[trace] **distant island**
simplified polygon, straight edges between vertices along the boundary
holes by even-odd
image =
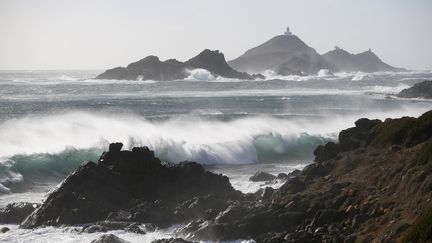
[[[158,81],[177,80],[185,79],[190,75],[190,71],[194,69],[204,69],[210,72],[213,76],[233,79],[250,80],[264,77],[261,73],[268,70],[272,71],[279,75],[316,75],[321,69],[326,69],[332,72],[367,72],[390,71],[394,72],[405,71],[405,69],[394,67],[385,63],[374,53],[370,50],[357,54],[352,54],[342,49],[337,47],[333,50],[321,55],[295,35],[287,28],[286,32],[282,35],[276,36],[264,43],[247,51],[239,57],[231,61],[227,62],[223,53],[206,49],[196,56],[184,62],[173,59],[162,61],[156,56],[149,56],[138,61],[130,64],[126,67],[117,67],[106,71],[95,78],[98,79],[141,80],[154,80]]]
[[[352,54],[337,47],[332,51],[328,52],[323,55],[318,54],[313,48],[309,46],[287,28],[286,32],[282,35],[279,35],[260,45],[247,51],[239,57],[228,62],[233,67],[239,71],[248,72],[256,72],[260,73],[266,70],[271,70],[282,75],[308,75],[315,74],[322,69],[327,69],[333,72],[355,72],[359,71],[364,72],[392,71],[396,72],[405,70],[406,69],[393,67],[380,60],[380,58],[370,50],[359,54]]]
[[[227,63],[223,54],[217,50],[213,51],[206,49],[196,56],[185,62],[181,62],[177,60],[173,59],[162,61],[156,56],[149,56],[136,62],[130,64],[126,67],[117,67],[106,71],[95,78],[98,79],[107,79],[130,80],[135,80],[139,79],[144,80],[154,80],[158,81],[177,80],[186,79],[189,75],[188,70],[199,69],[204,69],[210,72],[213,76],[236,79],[246,79],[265,78],[261,75],[253,75],[243,72],[239,72],[230,67]]]

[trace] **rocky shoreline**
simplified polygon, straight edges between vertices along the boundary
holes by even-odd
[[[315,149],[315,162],[299,171],[277,176],[286,179],[286,183],[279,189],[267,188],[251,194],[244,194],[233,189],[227,177],[209,172],[197,163],[187,161],[177,164],[169,164],[161,161],[146,147],[135,148],[130,151],[123,151],[121,143],[111,144],[108,152],[103,153],[97,163],[86,161],[39,205],[16,204],[0,211],[0,221],[20,223],[20,227],[28,229],[47,226],[81,225],[83,233],[106,232],[119,229],[140,234],[159,228],[179,224],[184,225],[176,230],[176,236],[186,240],[174,239],[159,240],[155,242],[180,242],[204,240],[222,240],[253,239],[257,242],[391,242],[395,241],[418,242],[430,240],[432,235],[431,217],[432,201],[432,110],[417,118],[405,117],[398,119],[377,120],[361,119],[356,122],[354,127],[341,131],[339,135],[339,143],[330,142]],[[263,173],[257,173],[253,179],[266,180],[276,177]],[[111,239],[116,236],[104,236]]]
[[[432,99],[432,80],[426,80],[421,82],[420,82],[409,88],[402,90],[397,96],[401,98],[417,98]]]

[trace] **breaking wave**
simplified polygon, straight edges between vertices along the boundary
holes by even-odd
[[[59,181],[76,168],[85,160],[97,160],[102,151],[106,151],[110,142],[123,142],[125,150],[138,146],[146,146],[155,151],[156,155],[164,161],[175,162],[190,160],[205,164],[245,164],[275,162],[286,162],[311,161],[313,157],[313,151],[317,145],[336,139],[339,130],[350,127],[359,116],[327,116],[317,120],[293,119],[285,119],[266,116],[247,117],[225,121],[204,119],[197,116],[183,116],[162,121],[150,121],[141,116],[132,114],[120,115],[76,111],[50,115],[34,115],[8,120],[0,125],[0,194],[29,190],[30,186],[43,186],[46,181]],[[408,112],[402,109],[395,112],[368,113],[361,116],[382,119],[386,117],[398,117]],[[410,115],[420,115],[424,110],[410,110]]]
[[[333,131],[322,129],[313,124],[307,125],[297,122],[268,117],[256,117],[246,118],[229,121],[213,121],[201,119],[179,118],[163,121],[152,122],[138,116],[116,116],[104,114],[94,114],[82,112],[71,112],[63,114],[44,116],[31,116],[7,121],[0,126],[0,193],[9,193],[12,185],[24,182],[33,184],[37,184],[40,178],[49,179],[63,178],[85,160],[96,160],[102,151],[106,150],[110,142],[124,142],[124,148],[129,149],[136,146],[148,146],[155,151],[156,155],[164,161],[175,162],[191,160],[204,164],[239,164],[306,159],[311,159],[313,149],[318,145],[334,138],[337,128]]]

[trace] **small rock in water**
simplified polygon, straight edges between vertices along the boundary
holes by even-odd
[[[277,175],[277,179],[284,180],[285,180],[289,179],[289,175],[288,175],[285,173],[280,173]]]
[[[90,242],[93,243],[128,243],[129,241],[124,240],[112,234],[106,234]]]
[[[14,224],[18,224],[22,222],[26,217],[32,213],[39,204],[37,204],[26,202],[21,202],[17,203],[12,203],[8,204],[5,208],[1,209],[0,210],[0,222],[3,223]]]
[[[276,176],[273,175],[262,171],[257,171],[253,176],[249,178],[249,180],[255,182],[268,181],[276,179]]]
[[[166,239],[160,239],[152,241],[151,243],[192,243],[191,241],[187,241],[183,239],[179,238],[168,238]]]
[[[9,231],[10,229],[7,227],[2,227],[0,230],[1,233],[5,233]]]

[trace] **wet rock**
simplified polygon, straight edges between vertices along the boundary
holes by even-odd
[[[32,228],[43,225],[65,225],[82,224],[104,220],[110,217],[118,217],[112,213],[126,211],[129,215],[124,215],[123,220],[153,223],[165,226],[187,220],[195,215],[185,215],[181,218],[174,216],[175,207],[186,201],[196,197],[203,197],[211,194],[221,200],[226,200],[237,197],[240,193],[233,189],[226,176],[218,175],[205,171],[203,167],[197,163],[188,161],[175,164],[162,164],[158,158],[154,157],[154,153],[146,147],[133,148],[132,151],[121,151],[121,144],[114,144],[110,146],[111,151],[103,153],[98,163],[89,162],[82,165],[63,182],[59,188],[50,194],[43,204],[22,223],[21,228]]]
[[[2,227],[1,229],[0,227],[0,232],[3,233],[5,233],[9,231],[10,229],[7,227]]]
[[[155,227],[150,224],[151,225],[142,225],[138,223],[129,222],[115,221],[101,221],[94,223],[94,224],[83,227],[82,231],[88,233],[102,232],[106,232],[116,230],[122,230],[138,234],[146,234],[146,230],[144,229],[150,229],[150,231],[154,231]]]
[[[9,204],[4,208],[0,210],[0,223],[17,224],[21,223],[24,219],[34,211],[40,204],[24,202],[21,202],[17,203],[11,203]]]
[[[93,243],[128,243],[129,241],[124,240],[112,234],[106,234],[90,242]]]
[[[372,128],[382,122],[379,120],[371,120],[364,118],[355,121],[355,127],[350,128],[343,130],[339,133],[339,144],[342,151],[347,151],[352,150],[369,145],[376,135]]]
[[[335,142],[328,142],[328,143],[324,145],[325,146],[320,145],[314,150],[315,160],[315,161],[319,163],[327,160],[335,158],[340,151],[340,147],[339,145],[334,143]]]
[[[297,169],[295,169],[295,170],[289,173],[288,176],[291,178],[296,177],[301,175],[301,171]]]
[[[170,238],[168,239],[160,239],[152,241],[151,243],[192,243],[194,242],[183,240],[185,239],[179,238]]]
[[[277,193],[280,194],[289,194],[287,193],[294,194],[300,192],[306,189],[306,185],[304,181],[301,179],[296,177],[288,181],[279,189]]]
[[[286,180],[290,178],[290,176],[288,174],[284,173],[280,173],[277,175],[277,179],[284,180]]]
[[[255,182],[268,181],[276,179],[276,176],[273,175],[262,171],[259,171],[254,174],[254,175],[249,178],[249,180]]]

